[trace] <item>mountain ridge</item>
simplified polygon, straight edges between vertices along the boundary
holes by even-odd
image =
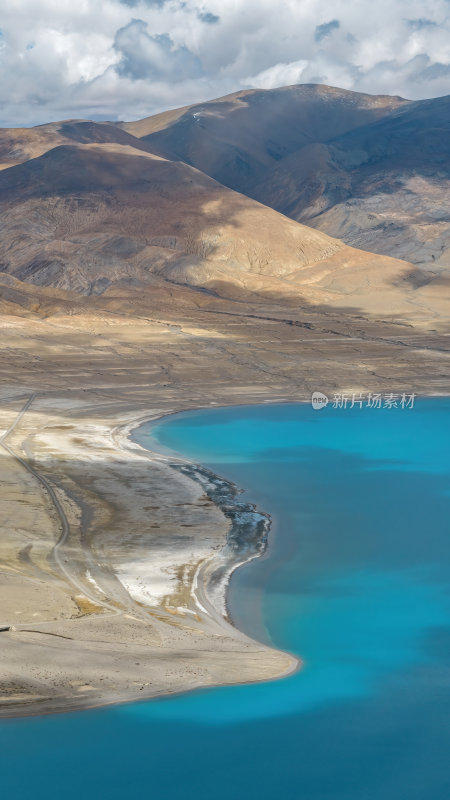
[[[341,204],[352,202],[350,180],[356,181],[353,166],[366,163],[356,148],[352,148],[350,167],[345,147],[342,158],[349,170],[338,170],[330,143],[375,136],[372,132],[396,119],[399,127],[423,105],[397,97],[363,95],[320,85],[302,85],[274,90],[246,90],[205,103],[182,107],[133,124],[71,120],[26,129],[0,130],[0,159],[5,167],[0,172],[0,269],[24,282],[90,295],[100,295],[116,284],[152,285],[163,280],[233,297],[276,296],[288,304],[297,301],[362,310],[367,313],[440,317],[442,312],[430,311],[429,302],[436,307],[435,283],[446,286],[446,273],[419,268],[408,261],[408,237],[402,232],[404,247],[401,258],[364,249],[364,226],[358,222],[362,212],[356,206],[345,210],[362,241],[360,250],[346,244],[343,231]],[[241,183],[255,178],[253,190],[229,187],[237,173]],[[208,172],[208,159],[230,179],[222,182]],[[249,169],[245,170],[235,152],[252,154]],[[170,149],[171,141],[191,151],[194,159]],[[235,166],[230,170],[229,153]]]
[[[436,272],[450,268],[450,96],[413,102],[402,98],[366,95],[315,85],[306,85],[275,90],[257,90],[240,99],[238,106],[227,105],[227,98],[191,107],[178,117],[171,111],[172,118],[163,129],[144,135],[148,120],[125,125],[127,130],[142,136],[159,155],[185,160],[225,184],[295,219],[362,249],[404,259]],[[260,105],[270,100],[273,109],[266,116],[270,123],[270,141],[255,106],[255,97]],[[287,96],[297,101],[294,117],[282,109]],[[249,126],[253,126],[251,146],[247,144]],[[232,141],[228,132],[230,125],[234,131]],[[411,183],[418,176],[422,183]],[[292,119],[297,127],[293,134]]]

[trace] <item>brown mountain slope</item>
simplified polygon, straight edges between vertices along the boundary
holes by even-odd
[[[253,187],[261,181],[262,176],[276,164],[312,142],[322,142],[379,118],[408,102],[400,98],[365,95],[318,85],[300,85],[271,90],[248,90],[153,118],[123,125],[125,130],[146,140],[155,152],[169,158],[176,158],[197,167],[225,185],[238,191],[251,194]]]
[[[128,131],[144,138],[156,152],[170,158],[178,158],[192,164],[223,183],[289,216],[363,249],[402,258],[434,272],[450,267],[450,97],[411,103],[400,98],[364,95],[322,86],[309,85],[266,91],[251,91],[174,112],[164,120],[162,115],[125,126]]]
[[[60,146],[37,158],[0,173],[0,194],[3,270],[39,284],[89,291],[96,276],[112,281],[126,277],[145,279],[152,273],[174,274],[200,283],[201,264],[223,266],[229,271],[252,272],[274,277],[318,261],[342,248],[341,244],[320,233],[299,225],[247,198],[223,187],[202,173],[184,164],[171,162],[121,145]]]
[[[2,271],[34,284],[98,295],[117,282],[140,285],[166,281],[194,286],[225,296],[279,296],[290,302],[300,297],[312,303],[336,305],[389,314],[410,314],[410,294],[416,291],[407,279],[412,269],[405,263],[359,252],[226,188],[192,167],[117,144],[59,146],[44,155],[0,172],[0,262]],[[430,312],[418,316],[430,319]]]
[[[259,185],[253,187],[252,195],[298,220],[314,226],[357,247],[406,259],[437,273],[450,267],[450,96],[401,106],[382,119],[334,138],[327,143],[311,145],[292,155],[267,173]]]
[[[56,147],[67,144],[80,143],[114,143],[131,146],[146,151],[152,150],[145,141],[141,141],[113,123],[84,120],[68,120],[52,123],[29,128],[0,129],[0,170],[6,169],[41,155]]]

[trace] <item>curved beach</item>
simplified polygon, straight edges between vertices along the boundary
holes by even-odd
[[[288,674],[298,667],[297,659],[250,639],[231,624],[226,611],[226,595],[229,578],[234,569],[263,550],[269,523],[267,517],[239,499],[237,488],[202,468],[143,448],[129,437],[131,432],[144,421],[160,417],[161,411],[141,413],[124,409],[103,408],[101,418],[93,407],[70,397],[54,401],[38,395],[12,402],[11,424],[3,443],[22,473],[26,463],[16,452],[18,441],[27,454],[29,485],[38,484],[42,524],[53,523],[56,537],[29,564],[34,592],[26,603],[25,582],[11,578],[9,615],[4,620],[15,629],[2,633],[2,665],[12,678],[3,694],[0,715],[11,716],[68,710],[146,698],[209,685],[264,680]],[[43,585],[44,578],[50,585],[53,620],[36,603],[36,594]],[[20,591],[23,612],[14,619],[13,603]],[[115,504],[120,492],[120,515]]]
[[[132,317],[110,302],[101,312],[82,307],[43,311],[44,317],[3,315],[1,323],[3,380],[0,395],[0,474],[4,514],[0,523],[1,560],[0,603],[1,651],[1,716],[14,716],[46,713],[109,704],[207,686],[263,680],[286,674],[298,663],[293,657],[247,638],[224,619],[221,589],[209,607],[210,559],[224,553],[230,522],[196,482],[156,454],[150,455],[129,440],[130,429],[146,420],[196,407],[307,401],[318,386],[331,397],[334,391],[402,391],[413,388],[418,393],[443,393],[447,384],[448,359],[443,335],[419,333],[416,328],[358,318],[358,337],[352,334],[354,319],[330,312],[325,321],[320,311],[304,307],[290,311],[259,308],[257,315],[247,314],[242,304],[224,303],[196,294],[194,302],[179,309],[167,300]],[[402,376],[393,379],[391,365],[401,356]],[[432,381],[426,365],[433,356],[435,366]]]

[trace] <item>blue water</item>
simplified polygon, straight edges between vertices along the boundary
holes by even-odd
[[[448,758],[450,742],[450,399],[421,400],[413,409],[311,409],[303,404],[214,409],[177,415],[139,433],[141,442],[150,442],[150,433],[162,445],[203,463],[246,489],[245,497],[272,514],[274,522],[267,554],[234,573],[229,604],[233,618],[246,631],[302,657],[303,669],[288,679],[261,684],[208,690],[162,700],[95,711],[0,723],[0,785],[7,798],[148,798],[153,800],[254,798],[260,800],[445,800],[450,797]]]

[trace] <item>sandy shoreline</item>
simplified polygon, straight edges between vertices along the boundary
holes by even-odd
[[[0,624],[16,628],[0,634],[0,717],[39,714],[111,704],[210,686],[272,679],[291,671],[297,662],[293,657],[247,638],[224,619],[217,559],[227,542],[231,522],[207,495],[208,488],[170,466],[165,456],[145,452],[129,439],[131,431],[142,422],[189,409],[228,405],[308,401],[312,391],[414,391],[418,394],[445,394],[450,384],[448,332],[427,332],[420,328],[304,306],[294,309],[247,306],[173,288],[177,302],[154,295],[151,316],[147,306],[132,315],[110,307],[90,312],[87,307],[49,311],[42,318],[24,309],[23,316],[0,314],[0,436],[5,436],[0,452]],[[219,559],[223,579],[231,565]],[[209,596],[215,584],[216,598]]]
[[[201,410],[197,408],[168,412],[163,415],[140,418],[119,428],[114,434],[115,440],[123,450],[134,449],[151,461],[160,460],[195,483],[223,514],[229,522],[226,537],[220,549],[216,549],[207,559],[198,566],[193,578],[190,593],[199,611],[214,617],[219,624],[226,622],[233,624],[230,618],[227,603],[227,598],[231,576],[236,569],[265,552],[271,523],[270,516],[257,508],[254,504],[241,502],[238,498],[242,491],[236,484],[219,476],[203,466],[176,453],[168,454],[156,448],[149,448],[139,443],[133,434],[142,426],[149,422],[156,423],[162,419],[173,416],[188,410]],[[202,594],[203,602],[199,599]]]
[[[232,624],[229,612],[228,603],[229,582],[235,570],[266,552],[271,524],[271,516],[252,503],[239,501],[239,496],[244,491],[233,482],[224,478],[192,460],[183,457],[176,453],[167,453],[157,447],[151,449],[140,443],[132,436],[146,422],[156,423],[162,419],[183,413],[179,411],[126,427],[124,431],[132,441],[148,453],[162,457],[170,466],[195,482],[214,503],[229,521],[229,526],[225,542],[221,550],[212,555],[209,563],[203,564],[197,571],[193,585],[192,592],[201,610],[206,610],[197,596],[197,583],[201,576],[203,583],[202,589],[209,597],[215,612]],[[189,410],[203,410],[198,408]],[[208,571],[209,577],[205,578]]]
[[[179,539],[174,549],[170,541],[156,552],[156,561],[145,578],[151,588],[158,584],[159,592],[146,595],[141,581],[146,568],[134,550],[129,561],[114,560],[113,574],[128,596],[128,602],[118,593],[105,592],[105,582],[92,569],[79,567],[70,580],[78,589],[75,599],[81,605],[91,604],[92,608],[82,608],[82,616],[55,620],[15,622],[13,631],[1,634],[2,654],[21,662],[12,692],[2,696],[0,716],[17,716],[83,708],[177,692],[218,682],[222,684],[236,681],[208,678],[204,663],[201,670],[192,667],[201,636],[202,662],[208,662],[203,649],[206,644],[210,656],[212,673],[223,669],[220,663],[232,656],[237,682],[257,681],[286,675],[298,668],[298,659],[271,649],[250,639],[231,624],[227,616],[225,600],[229,579],[235,568],[257,553],[244,554],[230,547],[229,533],[234,530],[235,538],[240,524],[230,522],[230,514],[255,517],[255,532],[266,518],[247,504],[237,502],[238,489],[202,468],[143,448],[130,438],[131,431],[146,421],[158,419],[159,413],[135,414],[126,410],[103,432],[96,424],[95,448],[110,448],[109,459],[126,457],[128,468],[131,461],[143,462],[146,469],[163,471],[165,480],[169,474],[170,497],[186,500],[181,494],[180,479],[191,505],[200,502],[208,521],[217,530],[212,541],[192,543],[192,533],[183,550]],[[143,681],[136,692],[128,683],[125,693],[120,684],[128,671],[120,648],[114,648],[119,675],[114,681],[113,693],[92,689],[93,677],[91,669],[77,657],[72,669],[67,663],[67,642],[76,641],[86,660],[86,639],[73,635],[84,620],[83,638],[88,633],[91,648],[97,638],[120,630],[120,637],[131,638],[126,643],[130,648],[134,636],[130,630],[138,620],[146,627],[146,614],[150,615],[150,639],[163,628],[169,628],[170,649],[162,669],[152,668],[151,681]],[[33,652],[33,662],[47,658],[51,633],[52,679],[60,689],[50,698],[20,684],[20,675],[27,672],[27,661]],[[139,665],[164,647],[154,641],[132,649]],[[184,648],[197,645],[194,650],[185,652],[181,671],[169,666],[174,646]],[[79,683],[75,697],[60,696],[62,688],[74,690]],[[155,557],[155,549],[147,546],[145,557],[147,564]],[[95,642],[95,662],[102,662],[102,648]],[[171,580],[161,583],[160,572],[171,571]],[[82,507],[83,499],[72,492],[69,497]],[[109,677],[107,665],[102,663],[102,681]],[[122,547],[122,555],[130,556],[133,547]],[[133,575],[132,564],[139,564],[138,576]],[[71,448],[65,442],[64,453],[66,457]],[[51,444],[55,455],[55,433]],[[110,541],[108,548],[110,555],[114,547]],[[186,567],[183,576],[179,574],[180,567]],[[228,520],[223,514],[227,505]],[[254,544],[260,546],[256,534]]]

